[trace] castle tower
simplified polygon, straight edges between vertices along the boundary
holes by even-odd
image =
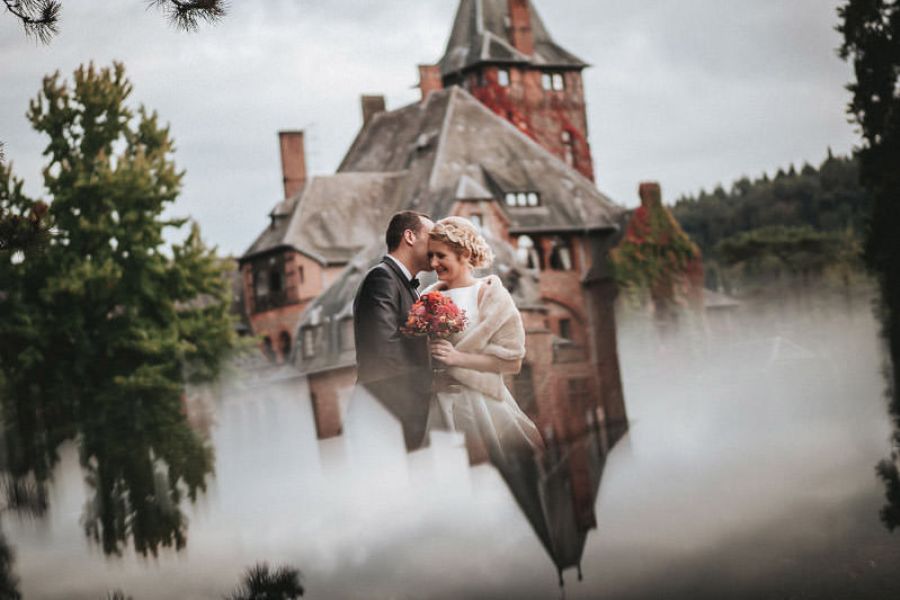
[[[461,85],[483,103],[589,179],[594,180],[593,164],[588,139],[586,111],[581,73],[587,64],[558,45],[550,36],[542,20],[529,0],[461,0],[446,51],[437,65],[443,86]],[[434,83],[430,80],[427,85],[429,91],[433,91]]]

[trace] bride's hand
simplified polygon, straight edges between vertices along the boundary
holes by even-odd
[[[437,360],[448,366],[458,366],[461,357],[461,353],[455,349],[453,345],[449,341],[440,339],[431,341],[430,349],[432,357]]]

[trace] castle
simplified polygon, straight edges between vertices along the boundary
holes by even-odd
[[[498,257],[494,268],[513,294],[525,322],[527,354],[523,370],[509,382],[515,397],[548,441],[574,439],[601,423],[614,441],[627,427],[617,351],[614,306],[616,291],[607,255],[620,236],[626,211],[595,188],[581,73],[587,64],[556,44],[529,0],[461,0],[445,54],[436,65],[419,65],[421,100],[389,112],[381,96],[362,97],[363,126],[334,175],[307,178],[302,132],[280,132],[285,199],[270,212],[271,222],[239,260],[244,309],[253,333],[261,337],[264,351],[275,363],[288,361],[308,379],[319,438],[341,435],[343,407],[356,380],[351,307],[356,288],[365,272],[383,255],[383,232],[392,213],[409,208],[440,218],[451,214],[470,218],[490,239]]]

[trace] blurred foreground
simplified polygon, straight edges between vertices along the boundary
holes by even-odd
[[[73,446],[63,449],[44,519],[6,517],[3,524],[24,598],[100,598],[117,587],[135,598],[217,598],[228,592],[242,568],[259,560],[299,566],[309,598],[558,598],[557,566],[572,567],[580,559],[583,581],[565,570],[565,596],[576,598],[884,598],[900,592],[900,541],[878,521],[885,493],[873,467],[888,452],[891,426],[883,393],[882,354],[870,305],[862,300],[828,308],[809,300],[760,312],[746,306],[726,316],[660,342],[646,319],[621,324],[620,346],[631,430],[609,450],[601,430],[570,446],[556,447],[538,465],[469,466],[465,449],[452,434],[437,437],[429,449],[406,455],[399,429],[374,405],[353,408],[344,437],[318,442],[308,396],[287,395],[276,386],[247,389],[237,385],[207,406],[216,469],[206,494],[183,509],[188,518],[184,551],[163,549],[157,559],[145,560],[127,548],[121,558],[108,559],[86,539],[79,521],[87,491]]]

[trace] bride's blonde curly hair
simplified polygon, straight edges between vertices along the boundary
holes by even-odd
[[[438,221],[430,233],[430,239],[444,243],[451,247],[458,256],[465,257],[473,268],[487,268],[493,263],[493,252],[483,236],[479,232],[470,220],[460,217],[451,216]]]

